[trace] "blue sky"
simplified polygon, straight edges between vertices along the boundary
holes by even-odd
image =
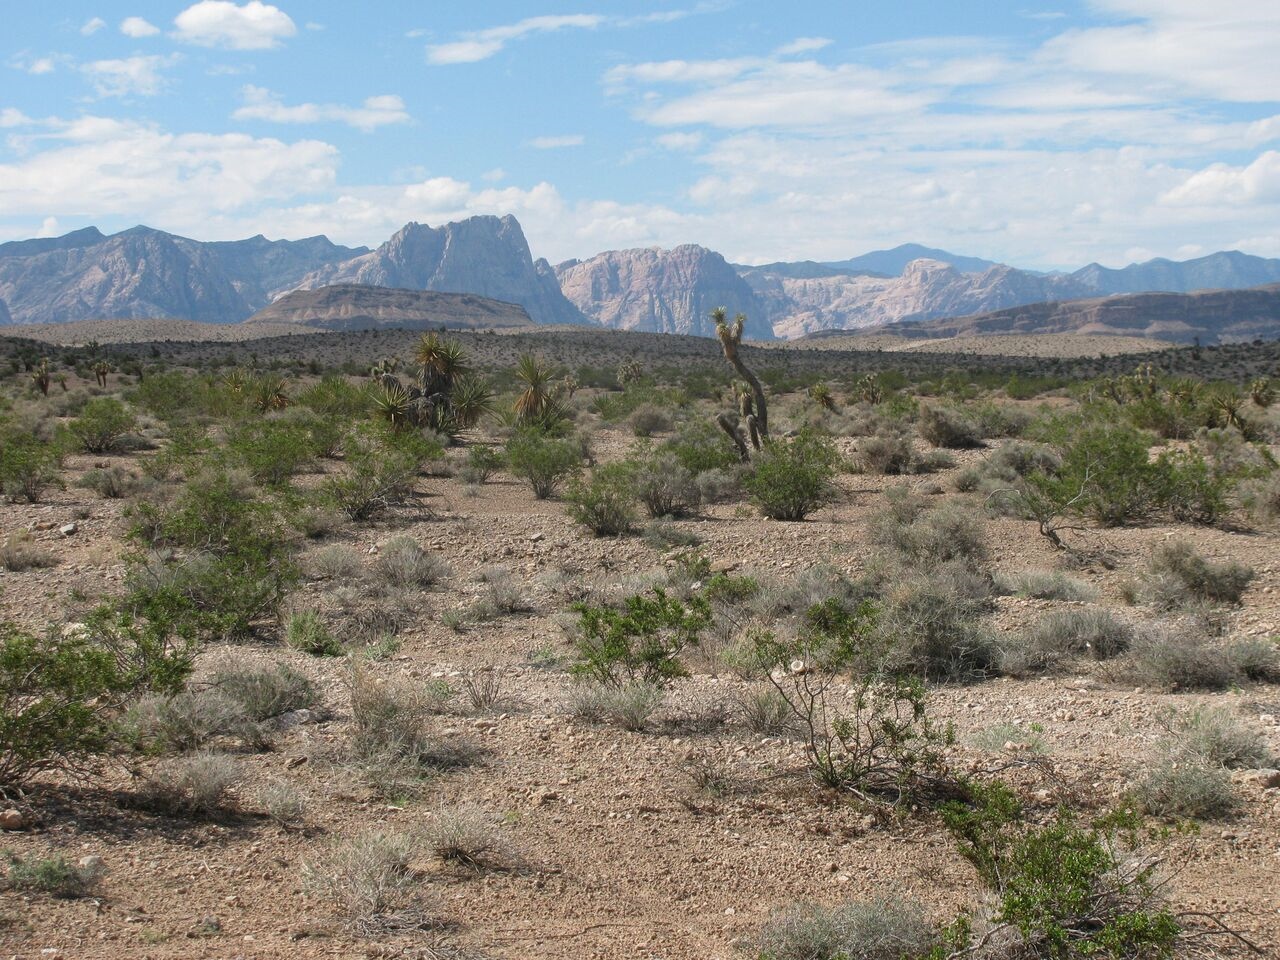
[[[912,240],[1035,268],[1075,267],[1092,260],[1117,265],[1158,255],[1185,258],[1228,247],[1280,257],[1280,5],[1274,0],[1093,0],[1084,3],[838,2],[782,4],[760,0],[663,0],[657,3],[418,2],[63,0],[55,4],[6,3],[0,51],[0,239],[57,234],[92,223],[108,231],[142,223],[203,239],[327,235],[343,243],[376,245],[410,218],[434,224],[478,213],[514,213],[536,254],[555,261],[617,247],[704,243],[734,260],[833,259]]]

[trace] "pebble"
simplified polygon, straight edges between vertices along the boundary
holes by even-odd
[[[9,808],[0,813],[0,829],[8,831],[14,831],[23,830],[27,824],[21,812],[13,808]]]
[[[78,532],[78,525],[73,522],[60,526],[59,531],[63,536],[71,536]]]
[[[1280,770],[1272,769],[1265,769],[1257,772],[1256,777],[1259,784],[1265,789],[1280,788]]]

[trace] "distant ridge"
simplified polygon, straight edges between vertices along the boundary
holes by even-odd
[[[314,329],[351,330],[396,327],[414,329],[494,329],[530,327],[532,321],[525,310],[518,305],[468,294],[403,289],[354,284],[338,284],[311,290],[299,290],[288,293],[244,322],[251,324],[293,324]]]

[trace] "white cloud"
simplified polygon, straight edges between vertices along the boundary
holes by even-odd
[[[121,33],[132,38],[144,38],[160,34],[160,29],[142,17],[130,16],[122,21],[119,28]]]
[[[503,168],[499,167],[487,171],[481,175],[483,179],[490,182],[497,182],[506,178],[507,174]]]
[[[30,118],[20,111],[14,108],[4,108],[0,110],[0,128],[12,128],[31,125],[33,122]]]
[[[154,126],[94,116],[82,116],[68,122],[54,118],[38,121],[44,129],[18,145],[29,151],[14,161],[0,164],[0,210],[13,217],[121,217],[130,222],[147,222],[201,237],[220,233],[220,227],[236,217],[235,234],[251,235],[259,230],[248,228],[265,204],[287,202],[333,190],[339,153],[332,145],[310,139],[290,143],[240,134],[168,133]]]
[[[832,42],[829,38],[815,37],[801,37],[778,48],[774,53],[779,56],[788,56],[817,51],[829,46]]]
[[[279,123],[307,123],[340,122],[367,132],[386,125],[410,122],[410,117],[401,98],[395,95],[383,95],[366,98],[359,107],[330,104],[303,103],[289,106],[270,90],[248,84],[242,91],[244,104],[234,112],[233,118],[240,120],[260,120]]]
[[[255,0],[239,5],[229,0],[201,0],[179,13],[175,20],[175,39],[202,46],[242,50],[260,50],[276,48],[282,40],[295,36],[297,28],[292,19],[278,7]]]
[[[428,45],[427,50],[428,62],[438,65],[446,65],[477,62],[489,58],[501,51],[507,43],[534,34],[554,32],[566,29],[593,29],[605,22],[606,18],[595,14],[579,14],[575,15],[550,15],[531,17],[512,24],[495,27],[466,34],[459,40],[447,43]]]
[[[42,238],[46,238],[59,236],[61,232],[61,228],[57,217],[46,217],[42,222],[41,227],[35,236]]]
[[[89,62],[79,68],[91,81],[98,97],[152,96],[161,92],[166,83],[162,71],[176,62],[176,56],[151,55]]]
[[[580,146],[584,144],[585,136],[578,134],[573,135],[547,136],[535,137],[528,141],[528,145],[536,149],[554,149]]]
[[[1193,174],[1176,187],[1164,194],[1162,201],[1177,206],[1249,206],[1280,203],[1280,152],[1266,151],[1246,166],[1240,167],[1218,162]]]
[[[80,28],[79,32],[85,36],[90,36],[106,26],[106,21],[99,17],[93,17],[84,23]]]
[[[54,58],[48,57],[34,59],[26,63],[23,67],[29,74],[36,75],[44,75],[54,72],[56,65]]]
[[[684,151],[696,149],[702,144],[704,138],[700,132],[675,132],[660,135],[655,138],[655,142],[665,149],[677,151]]]

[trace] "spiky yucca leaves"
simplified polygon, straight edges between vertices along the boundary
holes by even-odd
[[[820,407],[829,411],[834,411],[836,408],[835,400],[829,385],[823,383],[819,383],[810,388],[809,394],[810,398]]]
[[[1253,380],[1250,385],[1250,396],[1253,403],[1261,408],[1268,408],[1275,401],[1276,391],[1270,379],[1265,377]]]
[[[859,380],[855,388],[856,395],[860,400],[874,405],[884,401],[884,390],[875,374],[867,374]]]
[[[246,386],[250,380],[249,375],[242,369],[237,367],[232,369],[225,374],[222,379],[223,383],[231,393],[238,395],[243,393]]]
[[[545,411],[555,395],[552,369],[533,354],[524,354],[519,358],[515,372],[516,379],[525,386],[516,399],[514,406],[515,413],[521,423],[527,423],[541,416]]]
[[[373,408],[376,417],[385,421],[394,428],[399,429],[410,424],[413,414],[413,399],[407,390],[390,376],[380,381],[373,394]]]
[[[419,379],[424,395],[450,394],[456,381],[470,371],[469,359],[461,344],[454,340],[441,338],[435,332],[422,335],[415,350],[415,361],[419,368]]]
[[[492,412],[493,393],[483,381],[473,375],[466,375],[457,379],[450,395],[454,415],[460,427],[467,429],[473,428],[481,417]]]
[[[261,412],[266,412],[283,409],[289,405],[290,401],[287,388],[289,383],[286,378],[273,374],[264,374],[252,380],[251,402],[255,409]]]
[[[729,414],[721,413],[715,421],[733,440],[744,463],[750,457],[746,442],[749,435],[753,447],[758,451],[769,439],[766,395],[760,380],[746,365],[738,351],[745,328],[746,316],[740,313],[736,315],[732,323],[728,322],[726,308],[718,307],[712,311],[711,316],[726,359],[750,388],[750,398],[745,397],[745,391],[739,393],[739,411],[746,425],[745,433]]]
[[[1243,415],[1246,400],[1233,388],[1229,387],[1217,390],[1210,396],[1209,401],[1210,408],[1225,426],[1234,427],[1244,433],[1248,431],[1248,425]]]

